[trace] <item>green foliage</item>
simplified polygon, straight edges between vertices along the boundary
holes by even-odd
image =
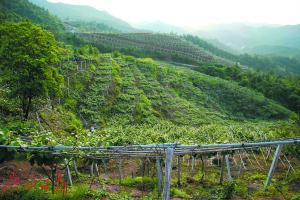
[[[234,183],[232,182],[226,182],[225,184],[221,186],[221,185],[216,186],[209,188],[201,188],[198,193],[200,195],[197,195],[196,200],[197,198],[197,197],[201,198],[205,197],[204,198],[220,200],[227,199],[231,199],[235,191],[234,190]]]
[[[50,130],[56,133],[61,133],[59,134],[68,133],[75,133],[79,132],[82,127],[82,123],[75,113],[74,112],[65,110],[62,106],[57,106],[57,107],[51,110],[47,110],[47,109],[40,113],[40,115],[41,119]]]
[[[74,55],[77,56],[83,59],[97,59],[99,56],[99,50],[96,48],[90,45],[86,45],[78,49],[77,53],[79,53]]]
[[[278,102],[297,113],[300,112],[300,89],[299,91],[300,80],[299,76],[280,76],[273,73],[267,73],[248,70],[243,70],[236,66],[228,67],[221,65],[204,65],[194,69],[198,71],[212,76],[219,77],[223,79],[230,80],[237,82],[239,85],[253,89],[261,93],[265,96]]]
[[[146,121],[151,122],[151,119],[148,118],[152,115],[152,106],[151,102],[145,95],[141,95],[138,99],[138,103],[136,104],[135,113],[135,117],[138,123],[139,122],[144,122]]]
[[[69,193],[64,193],[58,192],[60,193],[50,194],[49,192],[41,190],[37,188],[30,189],[30,190],[26,189],[26,187],[19,187],[15,189],[11,189],[1,194],[0,193],[0,198],[4,200],[13,200],[17,199],[24,200],[80,200],[89,199],[87,200],[101,199],[105,197],[112,196],[117,196],[112,194],[110,195],[106,192],[100,189],[96,189],[98,191],[92,190],[86,186],[74,186],[67,192]]]
[[[263,182],[266,178],[266,175],[264,174],[259,173],[255,173],[253,174],[249,174],[246,178],[247,180],[252,181],[259,181]]]
[[[244,181],[240,180],[235,180],[233,184],[234,184],[234,193],[239,196],[245,198],[247,198],[249,196],[248,191],[248,187],[246,183]]]
[[[31,135],[31,134],[36,132],[38,128],[38,126],[36,122],[30,120],[26,121],[16,119],[12,121],[8,121],[5,126],[11,133],[18,135]]]
[[[33,189],[34,190],[26,190],[25,188],[21,187],[20,188],[7,190],[7,191],[1,194],[0,195],[1,199],[6,200],[12,200],[16,199],[25,200],[47,200],[48,198],[44,191],[43,193],[42,191]]]
[[[10,132],[5,129],[0,129],[0,145],[22,145],[22,141],[17,137]],[[0,163],[14,159],[14,157],[16,153],[16,151],[12,149],[5,148],[1,148],[0,151]]]
[[[58,18],[54,16],[49,14],[49,12],[31,3],[27,0],[2,0],[0,4],[0,9],[1,13],[0,17],[0,21],[11,21],[16,22],[25,21],[29,20],[36,24],[40,24],[44,28],[52,32],[56,35],[57,35],[61,34],[64,30],[63,24],[61,22]]]
[[[92,30],[98,30],[98,28],[102,28],[104,23],[106,26],[112,27],[115,31],[115,29],[126,32],[131,32],[136,30],[129,25],[129,24],[111,15],[104,11],[99,10],[89,6],[77,5],[59,3],[55,3],[44,0],[29,0],[32,2],[48,10],[54,15],[59,17],[62,20],[68,23],[70,22],[76,21],[81,23],[85,22],[84,27],[88,28],[92,28]]]
[[[156,186],[157,180],[153,178],[149,177],[136,177],[132,178],[130,177],[126,177],[121,180],[121,185],[123,186],[132,187],[136,187],[140,188],[144,187],[153,189]]]
[[[189,199],[190,197],[190,195],[189,195],[185,192],[181,190],[175,188],[171,188],[171,192],[170,190],[172,196],[175,197],[177,197]]]
[[[53,98],[61,95],[61,86],[63,78],[62,77],[52,65],[58,61],[58,46],[52,34],[43,30],[44,29],[27,22],[25,23],[12,24],[7,23],[1,24],[0,28],[1,40],[0,58],[1,62],[0,69],[3,70],[3,81],[10,90],[10,96],[13,98],[18,97],[20,100],[20,106],[26,119],[28,118],[29,113],[32,109],[33,101],[37,98],[45,97],[49,96]]]

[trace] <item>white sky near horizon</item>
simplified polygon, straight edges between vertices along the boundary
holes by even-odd
[[[169,24],[186,27],[195,27],[214,24],[231,23],[245,22],[249,23],[270,24],[290,25],[295,24],[300,24],[300,0],[48,0],[52,2],[60,2],[81,5],[88,5],[96,8],[99,10],[104,10],[117,17],[131,23],[162,21]]]

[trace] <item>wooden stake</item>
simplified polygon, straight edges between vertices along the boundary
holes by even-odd
[[[99,173],[98,165],[96,161],[94,164],[94,166],[96,174],[97,177],[98,175],[98,178],[100,174]]]
[[[107,174],[107,164],[105,160],[106,159],[102,159],[102,160],[104,167],[104,172],[106,176]]]
[[[239,155],[243,168],[246,169],[246,167],[242,157],[240,153],[239,154]]]
[[[256,156],[255,155],[255,154],[252,148],[251,150],[253,157],[254,155],[255,160],[258,165],[260,169],[264,169],[263,168],[260,164]]]
[[[288,177],[292,166],[290,165],[289,165],[286,175],[286,180]]]
[[[192,173],[194,173],[195,161],[195,157],[193,155],[192,157]]]
[[[69,166],[67,163],[66,168],[66,174],[69,185],[72,186],[73,185],[72,180],[72,179],[71,175]]]
[[[202,176],[200,180],[200,183],[203,183],[205,174],[205,163],[203,157],[203,156],[202,154],[200,158],[201,160],[201,170]]]
[[[123,176],[122,168],[123,160],[124,159],[119,159],[118,170],[119,168],[119,183],[121,183]]]
[[[181,188],[181,160],[180,156],[177,156],[177,166],[178,164],[177,171],[177,183],[179,188]]]
[[[93,176],[94,176],[94,160],[93,160],[90,167],[90,175]]]
[[[78,175],[78,170],[76,160],[73,160],[74,170],[77,177]]]
[[[260,148],[258,149],[260,150],[263,157],[263,158],[265,165],[266,166],[267,166],[266,157],[263,150]]]
[[[220,180],[220,184],[224,183],[223,182],[224,176],[224,171],[225,159],[225,155],[222,156],[221,167]]]

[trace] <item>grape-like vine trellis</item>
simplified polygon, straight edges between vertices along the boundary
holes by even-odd
[[[280,156],[283,146],[291,144],[300,145],[300,138],[289,138],[273,141],[269,141],[245,143],[219,144],[200,144],[192,145],[170,144],[157,144],[139,145],[117,146],[110,146],[106,147],[102,146],[95,147],[79,146],[65,146],[61,145],[55,146],[16,146],[0,145],[0,148],[13,149],[28,152],[39,152],[63,155],[63,154],[72,155],[82,154],[93,161],[91,167],[91,173],[94,173],[94,160],[107,159],[115,159],[119,161],[119,165],[120,179],[123,176],[121,170],[122,159],[129,158],[155,158],[156,162],[158,185],[158,191],[163,186],[163,194],[162,198],[166,200],[170,199],[171,178],[173,158],[178,155],[177,160],[178,181],[180,185],[180,167],[181,163],[180,158],[185,155],[192,155],[192,160],[191,164],[194,168],[195,159],[196,155],[202,155],[208,153],[217,153],[222,155],[221,164],[221,175],[220,182],[223,181],[225,168],[227,168],[228,179],[229,181],[233,179],[231,172],[231,165],[228,152],[236,152],[240,156],[239,173],[244,168],[245,170],[245,164],[241,156],[250,152],[253,152],[254,149],[261,152],[265,162],[270,155],[272,147],[276,147],[276,148],[265,184],[265,188],[270,185],[272,177],[274,173],[279,160],[283,162]],[[162,185],[163,175],[161,167],[161,160],[165,157],[165,174],[164,183]],[[283,157],[287,163],[288,167],[288,173],[294,169],[290,162],[284,154]],[[68,177],[71,183],[70,171],[69,166],[66,166]],[[262,166],[254,155],[255,161],[260,168]],[[237,162],[234,157],[232,159],[235,164]],[[261,149],[266,147],[266,152]],[[77,168],[75,164],[75,172]],[[97,167],[95,167],[98,174]],[[253,165],[255,163],[249,163]]]

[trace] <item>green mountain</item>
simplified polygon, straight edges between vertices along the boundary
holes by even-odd
[[[196,36],[190,35],[186,35],[182,37],[188,41],[212,54],[231,61],[242,64],[245,67],[252,69],[261,70],[267,72],[271,72],[283,75],[292,74],[300,74],[300,61],[296,58],[280,56],[268,55],[261,55],[239,54],[233,54],[218,48],[202,39]]]
[[[244,49],[244,52],[247,52],[251,54],[268,55],[279,55],[288,57],[292,57],[296,58],[300,60],[300,49],[283,46],[265,45],[259,45],[257,46]]]
[[[31,3],[27,0],[1,0],[0,3],[0,17],[1,21],[9,21],[16,22],[29,20],[33,22],[34,23],[38,24],[44,28],[53,32],[57,35],[62,33],[64,31],[64,27],[62,22],[56,17],[50,14],[49,12],[42,8]]]
[[[161,21],[155,21],[153,22],[142,22],[135,25],[135,27],[139,29],[146,30],[153,32],[166,33],[173,33],[184,34],[188,33],[185,29],[180,27],[167,24]]]
[[[298,56],[300,48],[300,25],[276,26],[254,26],[242,24],[226,24],[222,25],[218,25],[214,26],[204,27],[200,29],[196,33],[200,36],[206,38],[216,39],[228,46],[234,49],[247,53],[247,52],[252,53],[273,54],[283,56]],[[284,50],[284,54],[282,54],[282,50]]]
[[[229,66],[232,66],[238,63],[247,68],[256,69],[270,72],[271,71],[280,74],[292,74],[290,73],[300,74],[300,63],[297,59],[280,56],[254,56],[246,54],[233,54],[218,48],[204,40],[196,36],[188,35],[164,34],[160,33],[130,33],[124,34],[120,33],[116,34],[90,33],[79,33],[78,37],[82,38],[87,42],[91,43],[99,48],[103,52],[119,51],[129,55],[133,55],[139,57],[153,57],[161,60],[195,65],[210,64],[221,64]]]
[[[115,17],[104,11],[101,11],[89,6],[79,5],[75,5],[60,3],[53,3],[49,2],[46,0],[29,0],[39,6],[44,8],[46,9],[51,13],[59,17],[61,20],[66,21],[77,21],[101,23],[124,32],[130,32],[135,31],[135,29],[131,27],[128,23],[122,20]]]

